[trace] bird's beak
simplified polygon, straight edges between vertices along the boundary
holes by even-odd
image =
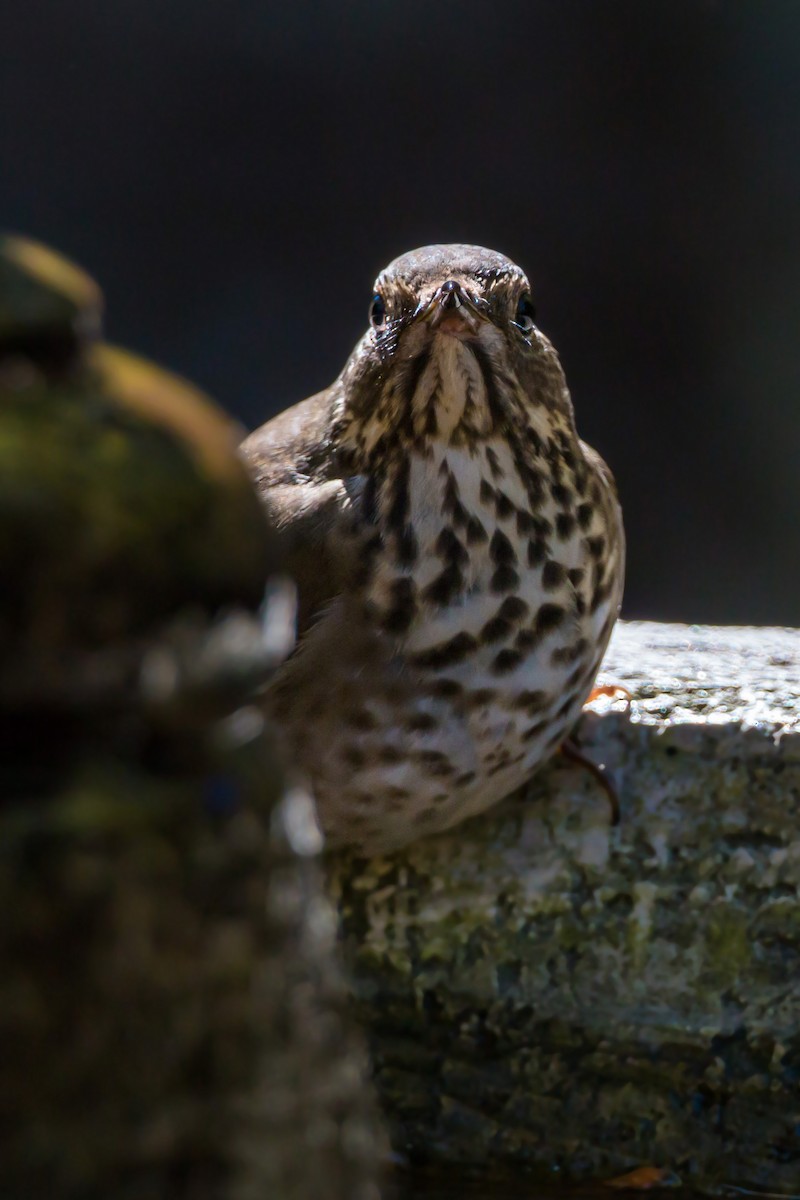
[[[438,288],[430,300],[420,306],[417,316],[438,333],[443,333],[462,338],[472,337],[476,334],[480,325],[488,319],[461,285],[456,280],[449,280]]]

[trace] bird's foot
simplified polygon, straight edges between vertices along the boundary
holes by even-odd
[[[604,765],[596,763],[582,752],[572,738],[568,738],[560,745],[560,753],[571,762],[583,767],[593,775],[605,793],[609,802],[611,813],[611,825],[615,826],[620,823],[621,815],[619,799],[616,788]]]

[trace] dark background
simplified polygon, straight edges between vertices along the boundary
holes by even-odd
[[[544,0],[493,4],[486,0],[333,0],[319,4],[254,0],[20,0],[5,3],[0,40],[0,225],[36,236],[82,262],[106,288],[109,336],[191,376],[249,425],[331,382],[365,325],[372,278],[396,253],[432,241],[472,241],[505,251],[530,272],[540,324],[559,348],[570,381],[581,433],[607,457],[618,477],[630,540],[626,615],[685,620],[800,624],[800,418],[800,3],[794,0]]]

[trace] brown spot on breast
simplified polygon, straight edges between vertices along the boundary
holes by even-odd
[[[425,712],[416,712],[404,721],[404,728],[409,732],[428,732],[438,728],[438,722],[432,714]]]
[[[445,513],[451,512],[456,505],[460,503],[460,494],[457,481],[445,462],[443,462],[440,471],[444,468],[444,474],[446,480],[442,500],[442,506]]]
[[[418,555],[418,546],[416,536],[410,525],[406,525],[396,536],[395,543],[397,560],[400,565],[407,566],[412,566],[416,560]]]
[[[497,674],[501,674],[509,672],[516,668],[522,662],[523,656],[519,651],[514,649],[504,649],[497,654],[491,664],[491,670]]]
[[[547,591],[552,591],[563,585],[567,578],[567,574],[566,570],[562,564],[552,559],[545,563],[542,573],[542,587]]]
[[[516,636],[514,643],[515,647],[524,652],[533,648],[541,639],[541,634],[535,629],[526,628],[519,631]]]
[[[556,517],[556,530],[561,541],[566,540],[573,534],[576,524],[576,519],[571,513],[565,512],[559,512]]]
[[[498,490],[495,496],[495,510],[499,518],[504,519],[512,515],[515,510],[515,506],[506,494]]]
[[[565,438],[562,442],[561,450],[561,454],[564,465],[570,470],[574,470],[576,463],[576,458],[575,454],[571,448],[565,444]]]
[[[464,686],[458,680],[445,678],[433,681],[430,685],[429,690],[431,695],[447,699],[453,699],[460,696],[464,690]]]
[[[541,473],[524,458],[516,457],[516,465],[520,478],[526,490],[529,501],[533,507],[539,507],[544,497],[544,481]]]
[[[464,566],[469,560],[469,554],[451,527],[445,527],[440,531],[435,544],[435,551],[438,557],[442,558],[446,561]]]
[[[445,755],[432,751],[415,756],[415,759],[423,765],[427,774],[432,777],[437,778],[445,778],[454,775],[456,769]]]
[[[464,579],[459,566],[455,563],[450,563],[422,592],[423,599],[437,606],[442,607],[448,605],[464,587]]]
[[[492,592],[497,593],[507,592],[516,590],[519,586],[520,582],[520,578],[517,572],[511,567],[505,564],[501,564],[495,571],[490,581],[490,588]]]
[[[585,539],[585,544],[589,553],[593,558],[598,559],[605,553],[605,538],[599,535]]]
[[[588,647],[587,638],[583,637],[577,640],[573,645],[558,648],[552,651],[550,660],[552,665],[556,665],[569,664],[575,662],[585,651]]]
[[[547,603],[542,605],[538,611],[536,618],[536,627],[539,632],[543,633],[548,632],[558,627],[564,619],[566,615],[565,609],[561,606],[555,604]]]
[[[363,751],[358,747],[351,745],[345,745],[341,750],[340,755],[341,759],[349,766],[356,769],[363,767],[366,761],[366,757]]]
[[[585,572],[583,568],[577,567],[575,568],[571,568],[567,573],[570,582],[574,587],[578,587],[584,578]]]
[[[504,473],[498,459],[495,451],[491,446],[487,446],[485,451],[486,459],[493,477],[496,479],[502,478]]]
[[[534,527],[534,520],[531,514],[524,510],[518,510],[516,514],[516,526],[518,534],[523,536],[531,532]]]
[[[514,596],[510,596],[503,601],[496,615],[501,618],[511,621],[515,621],[521,619],[529,613],[529,607],[526,601],[520,597]]]
[[[479,635],[480,640],[490,644],[494,642],[502,640],[511,634],[513,627],[510,622],[499,616],[495,616],[488,621],[482,628]]]
[[[376,756],[379,761],[388,765],[392,765],[402,761],[405,756],[399,748],[389,743],[378,748]]]
[[[523,691],[514,697],[510,702],[510,706],[515,709],[520,709],[525,711],[530,715],[545,708],[550,701],[550,696],[541,689]]]
[[[527,560],[529,566],[534,567],[541,565],[545,560],[549,553],[549,547],[547,543],[544,539],[538,538],[534,540],[529,540],[527,550]]]
[[[525,438],[531,450],[538,456],[542,456],[544,452],[544,444],[542,439],[534,427],[529,425],[525,431]]]
[[[450,639],[428,649],[409,656],[409,660],[414,666],[423,667],[438,668],[448,666],[462,661],[476,649],[478,644],[474,636],[466,632],[462,631]]]
[[[345,722],[352,727],[362,731],[369,731],[377,727],[378,722],[375,716],[368,710],[364,708],[360,708],[355,710],[351,710],[345,713]]]
[[[415,760],[428,766],[438,763],[445,762],[449,763],[449,759],[442,751],[434,750],[422,750],[416,752],[413,756]]]
[[[488,536],[484,527],[477,517],[471,515],[467,520],[465,532],[468,545],[472,545],[487,542]]]
[[[413,580],[407,576],[400,576],[393,580],[390,589],[391,596],[390,607],[379,619],[382,628],[391,633],[402,633],[408,630],[414,619],[417,609],[415,593],[416,589]]]
[[[508,563],[515,564],[517,560],[516,552],[509,539],[501,530],[497,529],[492,536],[489,548],[490,557],[495,564],[499,564]]]
[[[584,502],[577,507],[576,514],[577,521],[581,530],[585,531],[591,523],[594,511],[594,507],[589,503]]]

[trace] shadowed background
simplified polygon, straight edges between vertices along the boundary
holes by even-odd
[[[390,5],[378,0],[283,4],[252,0],[45,0],[4,14],[0,56],[0,225],[48,241],[89,268],[107,292],[109,335],[204,385],[248,427],[332,381],[365,325],[373,276],[394,255],[430,241],[473,241],[504,251],[530,272],[540,327],[554,340],[567,370],[581,434],[605,455],[617,477],[627,518],[629,562],[625,615],[694,621],[800,623],[800,6],[793,0],[540,0],[492,5],[476,0]]]

